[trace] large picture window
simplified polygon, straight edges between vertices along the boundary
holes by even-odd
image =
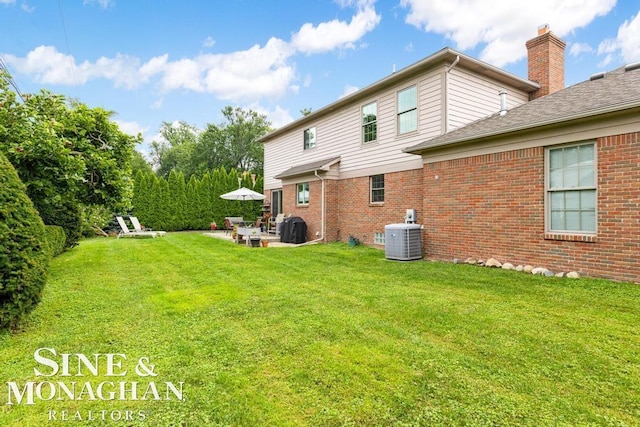
[[[401,134],[417,130],[417,90],[416,85],[397,92],[397,119],[398,133]]]
[[[362,125],[363,143],[367,143],[372,142],[377,140],[377,104],[378,103],[374,102],[366,105],[362,108]]]
[[[370,177],[370,197],[371,203],[384,203],[384,175],[375,175]]]
[[[592,234],[596,232],[596,168],[595,143],[588,143],[557,148],[548,149],[547,170],[548,179],[547,196],[547,230],[553,232],[577,233]]]
[[[304,130],[304,150],[306,150],[312,148],[316,146],[316,129],[317,128],[314,127]]]
[[[298,183],[297,186],[297,205],[308,205],[309,203],[309,182],[304,182],[306,183]]]

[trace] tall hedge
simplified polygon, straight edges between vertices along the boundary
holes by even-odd
[[[23,317],[34,309],[39,302],[46,280],[46,275],[51,255],[42,220],[25,192],[25,188],[13,167],[4,156],[0,153],[0,329],[15,327]]]
[[[254,201],[239,202],[221,199],[219,195],[238,189],[238,179],[241,178],[240,185],[262,193],[263,178],[258,176],[254,184],[251,175],[240,176],[235,169],[228,171],[222,167],[206,173],[200,179],[192,175],[187,184],[182,173],[172,171],[167,180],[152,173],[139,173],[135,180],[133,203],[133,212],[145,226],[158,230],[198,230],[209,229],[211,223],[216,222],[220,227],[224,222],[224,216],[245,216],[249,219],[254,219],[261,214],[262,202]]]

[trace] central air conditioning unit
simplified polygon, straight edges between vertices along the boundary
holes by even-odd
[[[385,226],[385,256],[387,259],[407,261],[408,260],[418,260],[422,258],[421,224],[414,224],[400,223],[398,224],[389,224]]]

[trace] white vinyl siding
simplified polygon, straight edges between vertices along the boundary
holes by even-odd
[[[387,88],[367,98],[359,99],[328,114],[306,122],[265,143],[264,157],[265,189],[280,188],[283,182],[272,177],[294,166],[338,156],[340,156],[339,172],[341,176],[370,176],[373,170],[406,170],[422,168],[422,160],[419,156],[403,153],[402,150],[439,135],[443,132],[443,117],[444,99],[442,91],[444,78],[445,66],[439,66],[417,77]],[[510,107],[523,103],[526,99],[522,92],[499,83],[463,70],[458,66],[450,72],[450,122],[458,126],[499,111],[500,101],[498,93],[502,89],[507,90]],[[413,86],[417,88],[418,131],[397,135],[397,92]],[[377,128],[376,143],[363,144],[362,123],[362,107],[377,102]],[[321,136],[322,142],[311,150],[304,150],[300,139],[305,129],[316,127],[316,134]]]
[[[471,122],[499,112],[500,108],[500,99],[499,92],[503,90],[507,91],[507,108],[510,109],[528,102],[528,93],[514,88],[507,88],[500,83],[478,75],[457,66],[449,74],[449,93],[448,130],[450,131],[463,126]]]
[[[422,168],[421,157],[401,152],[404,148],[417,144],[440,134],[441,113],[440,104],[441,97],[440,68],[420,78],[386,90],[374,98],[364,100],[339,110],[335,113],[293,129],[275,140],[265,143],[264,150],[265,189],[281,187],[282,181],[272,178],[291,167],[340,155],[340,173],[355,173],[362,170],[362,176],[370,176],[372,168],[392,166],[396,165],[403,170]],[[421,131],[398,137],[396,130],[396,90],[416,84],[419,89],[418,108]],[[377,101],[377,144],[362,144],[362,106]],[[322,136],[322,143],[312,150],[304,150],[300,140],[301,132],[311,127],[316,127],[317,134]]]

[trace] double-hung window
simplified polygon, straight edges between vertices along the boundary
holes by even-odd
[[[370,199],[371,203],[384,203],[384,175],[375,175],[370,177]]]
[[[373,102],[362,107],[362,128],[363,142],[364,144],[378,140],[377,139],[377,102]]]
[[[316,146],[316,127],[312,127],[305,130],[304,131],[304,150],[306,150],[312,148]]]
[[[412,86],[402,90],[397,93],[397,117],[398,135],[417,130],[417,125],[418,121],[417,116],[417,86]]]
[[[555,233],[586,234],[594,234],[596,230],[596,168],[595,147],[594,143],[581,144],[548,149],[547,170],[547,231]]]
[[[309,182],[305,182],[303,183],[298,183],[297,186],[297,205],[308,205],[309,203]]]

